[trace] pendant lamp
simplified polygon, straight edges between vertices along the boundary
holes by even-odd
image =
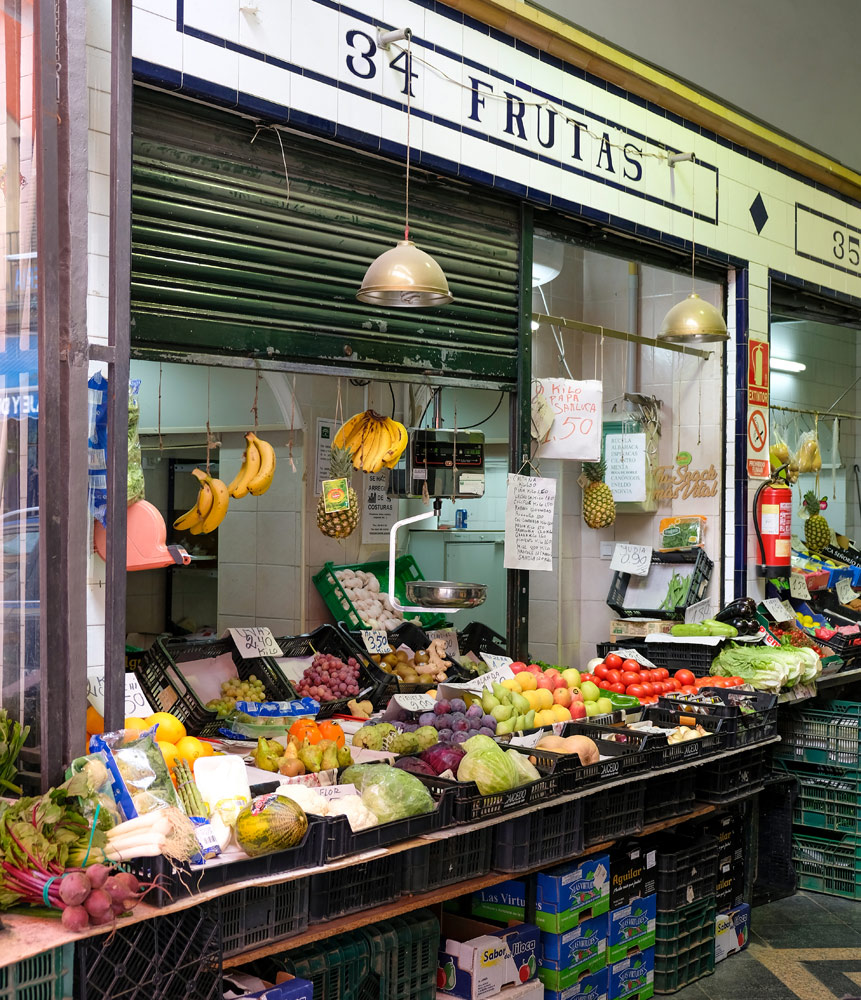
[[[686,299],[672,307],[665,316],[657,337],[658,341],[682,345],[691,345],[727,341],[729,336],[726,324],[719,310],[692,291]],[[695,286],[695,263],[696,247],[694,234],[695,220],[695,200],[692,206],[692,262],[691,266],[692,286]],[[672,169],[679,160],[690,160],[697,169],[694,153],[670,155],[669,164]]]
[[[411,35],[410,28],[379,35],[381,46],[405,38],[407,42],[406,58],[407,64],[407,111],[405,221],[404,239],[375,259],[368,268],[356,298],[364,303],[386,307],[424,308],[445,305],[453,301],[445,275],[441,267],[430,255],[418,248],[409,236],[410,125],[411,115],[410,71],[411,65],[410,43]]]

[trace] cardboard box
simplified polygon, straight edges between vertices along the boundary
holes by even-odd
[[[646,897],[634,900],[625,906],[618,908],[610,912],[608,928],[607,962],[611,964],[618,962],[637,951],[643,951],[654,946],[656,931],[656,895],[653,893]]]
[[[543,994],[544,1000],[608,1000],[608,970],[605,968],[599,971],[581,978],[575,983],[564,990],[560,991],[545,989]]]
[[[312,1000],[313,992],[313,984],[309,981],[299,979],[285,972],[277,972],[275,984],[270,984],[263,980],[236,970],[224,974],[224,1000],[298,1000]]]
[[[669,634],[673,625],[678,623],[673,621],[639,618],[619,619],[610,622],[610,642],[625,637],[643,637],[650,634]]]
[[[608,915],[604,914],[598,917],[586,920],[570,931],[560,934],[542,932],[539,968],[539,977],[547,987],[560,992],[571,985],[584,974],[598,971],[606,965],[608,930]],[[546,971],[547,975],[542,975],[542,970]]]
[[[648,841],[628,840],[614,847],[610,853],[610,884],[609,909],[613,911],[637,899],[652,895],[656,892],[656,883],[657,863],[655,850],[650,848]]]
[[[715,889],[716,903],[719,912],[728,910],[741,902],[744,894],[744,862],[725,859],[719,862],[716,878]]]
[[[716,917],[715,934],[715,963],[719,962],[738,951],[744,950],[749,943],[750,921],[751,907],[745,902],[727,912],[718,912]]]
[[[554,933],[563,933],[574,928],[585,919],[599,916],[609,911],[610,880],[610,860],[608,854],[601,854],[536,874],[536,921],[542,930]]]
[[[718,842],[718,856],[721,862],[726,860],[739,861],[743,859],[744,849],[743,834],[740,817],[734,813],[726,813],[702,822],[699,827],[704,833],[715,838]]]
[[[523,984],[536,977],[538,965],[539,933],[537,926],[525,924],[500,929],[471,919],[444,914],[441,932],[441,944],[438,956],[437,991],[464,1000],[477,1000],[500,993],[506,986]]]
[[[509,880],[476,892],[472,895],[471,910],[473,916],[505,923],[512,921],[525,921],[526,889],[525,881],[519,880]]]
[[[647,1000],[654,995],[654,947],[629,957],[608,966],[608,1000]]]

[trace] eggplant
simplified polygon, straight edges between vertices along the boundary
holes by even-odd
[[[745,597],[733,601],[714,616],[715,621],[724,622],[734,624],[734,619],[743,618],[748,620],[755,619],[757,607],[756,603],[752,598]]]
[[[747,636],[755,634],[759,631],[760,625],[759,620],[743,616],[739,616],[724,622],[735,627],[739,636]]]

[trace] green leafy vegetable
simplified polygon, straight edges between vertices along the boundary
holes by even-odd
[[[777,692],[782,688],[791,688],[807,675],[812,680],[821,669],[821,663],[813,664],[811,654],[819,660],[814,650],[798,648],[789,645],[778,647],[751,645],[730,644],[714,659],[709,673],[714,676],[740,676],[758,690]]]
[[[377,817],[381,824],[433,811],[434,801],[427,787],[415,776],[399,768],[392,767],[387,764],[374,764],[368,766],[362,780],[361,798],[366,807]]]
[[[473,737],[462,745],[469,750],[458,768],[458,781],[474,781],[482,795],[496,794],[509,791],[519,784],[519,774],[513,762],[500,747],[487,737]],[[489,747],[479,744],[477,748],[470,748],[469,744],[478,739],[485,739],[493,745]]]
[[[16,761],[30,730],[29,726],[22,727],[17,720],[12,720],[5,709],[0,709],[0,793],[13,792],[19,796],[23,790],[12,781],[17,776],[17,768]]]

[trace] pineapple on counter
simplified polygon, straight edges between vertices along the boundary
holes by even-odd
[[[358,525],[359,519],[359,509],[356,491],[349,483],[354,471],[351,452],[347,449],[333,446],[331,450],[330,465],[330,479],[339,479],[344,478],[348,481],[349,507],[339,511],[325,512],[325,494],[320,495],[316,516],[317,525],[321,532],[330,537],[340,539],[349,537]]]
[[[583,463],[583,472],[589,481],[583,489],[583,514],[585,522],[590,528],[597,529],[609,526],[614,523],[616,516],[615,502],[610,487],[603,481],[606,470],[606,464],[603,460],[595,463]]]
[[[805,525],[805,542],[811,553],[818,553],[829,544],[831,535],[829,526],[824,516],[820,513],[821,509],[820,499],[812,490],[804,495],[804,507],[808,515]]]

